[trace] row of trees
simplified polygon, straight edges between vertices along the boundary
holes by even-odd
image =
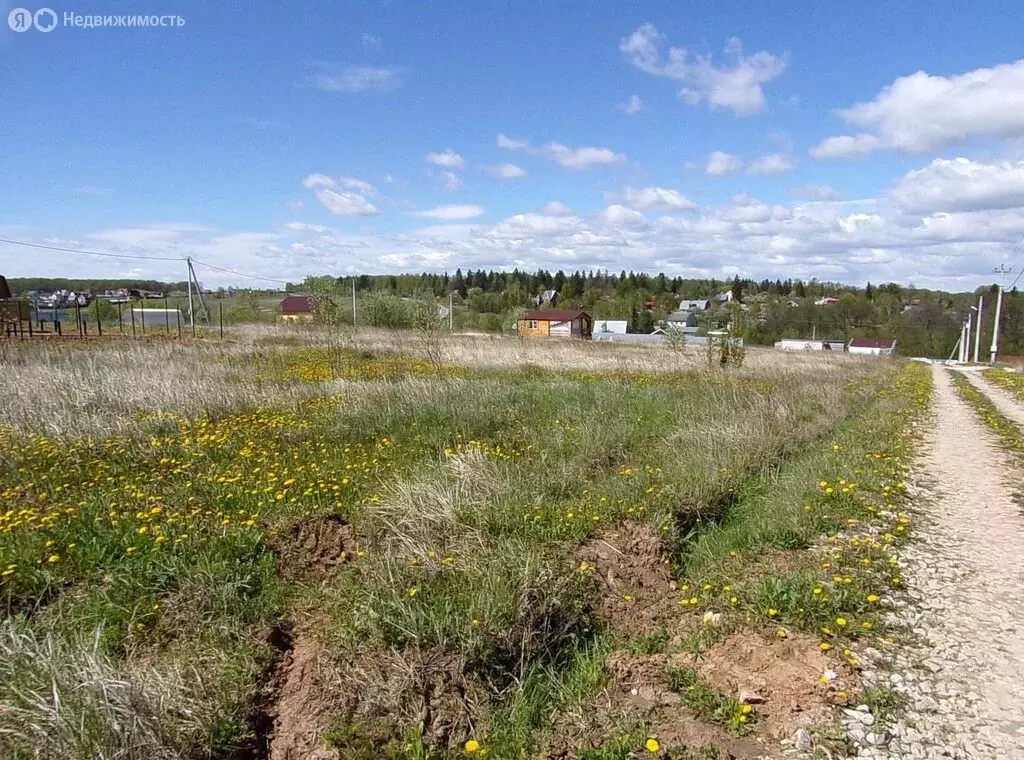
[[[996,286],[988,286],[971,293],[948,293],[889,283],[859,287],[813,280],[688,279],[632,272],[512,272],[458,270],[452,275],[434,273],[345,277],[321,276],[288,285],[287,291],[312,294],[336,311],[337,321],[351,321],[350,299],[353,283],[357,294],[359,323],[399,328],[413,326],[423,309],[416,305],[431,301],[433,309],[453,301],[455,330],[506,331],[512,329],[516,318],[545,291],[555,291],[558,308],[583,308],[595,318],[627,320],[631,332],[647,333],[679,307],[680,299],[711,298],[713,307],[698,314],[699,331],[728,327],[732,321],[728,309],[713,298],[728,291],[744,308],[743,338],[747,344],[769,345],[784,337],[809,338],[813,336],[846,339],[857,337],[896,337],[900,354],[939,357],[950,355],[971,307],[983,296],[982,341],[986,349],[991,341]],[[46,280],[38,278],[10,279],[14,291],[59,288],[99,291],[121,286],[172,292],[184,290],[184,283],[117,280]],[[225,321],[240,322],[272,319],[279,291],[248,291],[234,294],[225,304]],[[1005,294],[1001,324],[1001,353],[1024,354],[1024,298],[1015,291]],[[814,303],[827,295],[838,300],[828,306]]]

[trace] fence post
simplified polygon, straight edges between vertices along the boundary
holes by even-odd
[[[142,335],[145,335],[145,314],[144,316],[145,308],[145,298],[140,301],[142,305],[140,309],[140,317],[141,331]]]
[[[219,306],[219,330],[220,338],[222,339],[224,335],[223,312],[223,304],[222,302],[218,304]]]
[[[102,337],[102,324],[100,312],[99,307],[99,300],[94,300],[95,305],[96,304],[95,308],[97,323],[97,332],[98,336]]]
[[[164,300],[164,306],[165,318],[164,316],[165,324],[165,332],[169,335],[170,329],[168,315],[168,298],[165,293]]]
[[[81,314],[81,306],[76,302],[75,306],[76,320],[79,337],[83,337],[82,325]]]
[[[136,334],[135,320],[134,313],[134,309],[129,301],[129,306],[131,321],[131,326],[133,338]]]
[[[56,333],[59,337],[62,336],[62,329],[60,321],[55,314],[54,325]]]
[[[177,337],[180,339],[182,336],[181,323],[181,319],[180,310],[176,310],[177,326]]]
[[[122,335],[123,333],[122,308],[120,300],[117,305],[118,309],[118,325],[119,331]]]

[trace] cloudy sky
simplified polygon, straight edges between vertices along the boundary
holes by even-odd
[[[130,276],[183,279],[185,255],[214,266],[277,280],[300,280],[307,275],[494,268],[643,270],[692,277],[812,278],[854,283],[892,281],[960,291],[994,281],[993,266],[1024,264],[1024,44],[1014,3],[764,2],[667,3],[347,2],[248,2],[169,0],[158,11],[182,17],[184,26],[86,28],[65,23],[64,15],[154,13],[152,2],[103,0],[53,8],[61,22],[50,32],[12,30],[3,22],[20,2],[0,7],[0,239],[143,258],[107,258],[0,243],[0,272],[12,276]],[[212,286],[250,282],[237,274],[199,267],[203,282]]]

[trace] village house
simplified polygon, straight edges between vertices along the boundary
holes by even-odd
[[[850,354],[871,355],[892,355],[895,353],[896,343],[896,339],[859,338],[855,338],[850,341],[848,349]]]
[[[557,337],[591,339],[593,320],[584,310],[573,310],[542,309],[527,312],[517,323],[517,333],[519,337]]]
[[[698,328],[697,317],[695,311],[681,310],[677,310],[666,317],[663,324],[667,325],[672,324],[682,329],[683,332],[689,334],[695,334]]]
[[[311,296],[295,295],[288,295],[281,301],[280,308],[281,312],[277,319],[284,322],[303,322],[312,320],[314,311],[314,303]]]
[[[788,351],[834,351],[841,352],[845,350],[845,341],[836,339],[815,339],[793,338],[785,338],[775,343],[775,348],[779,350]]]
[[[710,301],[707,299],[682,299],[679,304],[678,311],[686,312],[695,311],[703,311],[710,308]]]

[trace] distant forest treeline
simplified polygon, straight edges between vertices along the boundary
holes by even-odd
[[[984,297],[981,356],[987,356],[992,331],[996,286],[985,286],[972,293],[953,293],[890,283],[858,287],[816,280],[693,279],[633,272],[512,272],[458,269],[452,274],[359,275],[354,277],[319,276],[286,285],[286,292],[334,294],[343,313],[354,280],[358,295],[405,298],[429,293],[438,298],[454,297],[457,330],[507,331],[518,312],[531,306],[544,291],[556,291],[559,308],[584,308],[595,318],[628,320],[630,332],[650,332],[657,323],[679,307],[679,300],[710,298],[729,290],[745,304],[744,335],[749,344],[770,344],[783,337],[896,337],[899,354],[944,357],[952,351],[962,324],[979,295]],[[186,290],[186,282],[165,283],[155,281],[9,278],[13,291],[66,289],[99,292],[123,287],[178,292]],[[1024,297],[1015,290],[1005,293],[1001,322],[1000,354],[1024,355]],[[700,328],[724,327],[729,318],[726,307],[719,305],[698,315]],[[815,305],[815,301],[827,296],[839,299],[834,305]],[[220,288],[215,294],[225,296],[227,292]],[[257,318],[255,303],[249,311]]]

